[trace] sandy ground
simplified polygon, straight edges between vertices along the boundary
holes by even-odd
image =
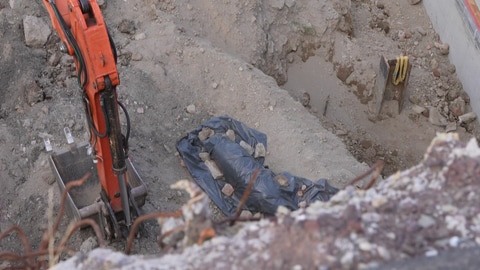
[[[458,117],[452,113],[451,104],[461,96],[464,101],[462,112],[469,112],[468,98],[463,91],[446,56],[434,44],[441,41],[432,28],[422,5],[411,5],[404,1],[376,3],[372,1],[265,1],[223,2],[177,0],[164,1],[148,0],[141,3],[129,1],[107,1],[103,11],[119,53],[119,69],[121,81],[119,97],[129,108],[133,124],[130,144],[132,160],[148,187],[147,204],[142,208],[144,212],[175,211],[186,201],[186,194],[168,188],[177,179],[190,178],[175,151],[175,143],[188,132],[213,116],[227,114],[268,135],[268,154],[266,162],[273,171],[285,171],[314,180],[324,177],[340,188],[378,159],[384,159],[386,164],[384,174],[388,175],[417,163],[436,132],[445,131],[444,127],[432,125],[429,118],[412,111],[413,104],[438,109],[449,122],[455,123]],[[0,200],[0,231],[14,224],[20,224],[34,246],[39,242],[41,233],[47,224],[45,214],[48,207],[48,190],[54,191],[53,205],[57,210],[59,195],[43,144],[43,137],[49,137],[55,149],[64,148],[63,128],[68,125],[79,142],[88,138],[71,56],[60,54],[56,46],[58,39],[53,33],[44,45],[34,48],[25,45],[23,20],[28,15],[38,17],[51,24],[41,1],[18,1],[21,8],[12,8],[7,0],[0,0],[0,36],[2,48],[0,65],[0,176],[3,184]],[[386,112],[380,120],[372,121],[369,115],[379,56],[394,57],[403,53],[410,55],[414,65],[406,104],[400,115]],[[150,233],[137,246],[136,253],[157,253],[155,238],[159,227],[149,222],[146,227]],[[462,138],[474,136],[477,123],[456,127]],[[19,249],[18,241],[12,236],[0,243],[1,249]],[[92,233],[87,229],[74,238],[72,246],[77,247]],[[340,76],[345,67],[353,69],[347,78]],[[111,243],[113,248],[123,249],[123,242]],[[305,91],[311,99],[308,104],[302,101]],[[187,112],[186,107],[193,104],[196,110]],[[133,29],[125,29],[125,25],[132,25]]]

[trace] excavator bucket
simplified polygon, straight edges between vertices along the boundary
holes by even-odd
[[[67,211],[72,218],[76,221],[87,218],[98,220],[99,214],[107,215],[109,211],[106,211],[104,202],[100,199],[101,187],[98,177],[96,166],[93,161],[91,155],[88,154],[89,144],[85,143],[76,144],[72,143],[68,147],[70,148],[55,152],[50,155],[50,164],[62,193],[65,189],[66,185],[71,181],[78,180],[90,172],[91,176],[87,180],[82,186],[73,188],[68,192],[67,199]],[[136,203],[139,207],[144,205],[147,192],[147,189],[145,184],[129,159],[127,159],[127,180],[130,188],[130,192]]]

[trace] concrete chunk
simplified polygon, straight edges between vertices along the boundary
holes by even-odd
[[[23,21],[25,40],[26,45],[30,47],[40,48],[46,43],[51,33],[51,30],[49,26],[43,19],[33,16],[26,16]]]
[[[205,164],[209,170],[213,178],[216,180],[223,178],[223,174],[219,168],[218,167],[216,163],[212,160],[207,160],[206,159]]]

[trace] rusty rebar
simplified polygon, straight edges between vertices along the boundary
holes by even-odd
[[[59,210],[54,224],[52,229],[50,230],[46,230],[43,235],[42,238],[40,245],[40,249],[46,249],[48,246],[49,241],[50,237],[53,237],[58,229],[59,225],[64,212],[66,199],[69,191],[71,188],[83,185],[84,182],[91,176],[91,172],[87,172],[83,177],[78,180],[72,181],[68,183],[65,187],[65,190],[63,191]]]
[[[31,252],[27,253],[29,255],[26,259],[24,256],[21,256],[12,252],[7,251],[4,251],[0,252],[0,259],[11,262],[18,262],[23,263],[19,266],[19,269],[30,269],[28,268],[34,269],[33,261],[31,265],[28,261],[30,258],[30,253]],[[12,266],[10,269],[11,269],[14,267]]]
[[[362,189],[367,189],[371,188],[380,174],[380,173],[383,168],[383,164],[385,163],[381,160],[378,160],[374,165],[369,168],[366,172],[356,177],[349,182],[344,188],[348,186],[353,185],[357,182],[363,179],[372,173],[374,173],[371,179],[366,188]]]
[[[21,228],[16,225],[13,225],[5,231],[0,234],[0,241],[9,234],[13,231],[17,232],[18,235],[24,247],[26,254],[30,254],[31,252],[31,250],[29,242],[25,234]],[[28,259],[29,263],[33,265],[34,262],[33,257],[28,257]]]
[[[162,217],[174,217],[176,218],[181,216],[182,215],[182,211],[180,210],[175,211],[177,212],[167,212],[169,213],[160,212],[152,213],[141,216],[136,219],[131,228],[129,234],[127,241],[127,243],[124,254],[130,254],[133,243],[134,238],[139,225],[143,222],[152,219]]]
[[[98,240],[98,243],[100,247],[104,247],[105,245],[100,229],[97,223],[92,219],[83,219],[71,225],[67,230],[67,231],[64,236],[60,242],[58,247],[58,251],[55,253],[56,255],[54,259],[55,263],[56,262],[63,251],[66,244],[72,235],[76,230],[82,226],[86,225],[90,225],[93,229]]]
[[[259,169],[256,169],[253,173],[251,177],[248,185],[244,193],[243,194],[238,206],[232,219],[230,222],[230,226],[233,226],[235,222],[239,217],[246,202],[253,188],[254,184],[257,179],[259,173]]]

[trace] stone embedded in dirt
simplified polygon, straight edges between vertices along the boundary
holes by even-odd
[[[218,83],[214,82],[213,81],[212,85],[211,85],[213,89],[217,89],[218,87]]]
[[[229,129],[228,129],[225,134],[229,140],[233,141],[234,143],[235,141],[235,132],[233,130]]]
[[[414,104],[413,103],[412,110],[413,111],[418,114],[422,114],[426,109],[424,107]]]
[[[430,61],[430,65],[431,69],[438,69],[439,66],[438,61],[436,58],[434,58]]]
[[[430,107],[429,110],[429,122],[434,125],[439,126],[446,126],[448,123],[447,119],[444,116],[440,114],[439,110],[435,107]]]
[[[213,178],[216,180],[223,178],[223,173],[219,168],[216,163],[212,160],[207,160],[204,162],[207,167],[209,170]]]
[[[262,144],[264,143],[257,143],[255,146],[254,154],[254,158],[265,157],[266,155],[266,150],[264,145]]]
[[[131,60],[136,61],[141,61],[143,59],[143,55],[141,53],[135,52],[136,53],[132,53]]]
[[[51,33],[49,25],[41,18],[33,16],[28,16],[28,15],[24,18],[23,22],[25,41],[26,45],[30,47],[40,48],[46,43]]]
[[[448,123],[448,124],[445,129],[446,134],[447,133],[456,131],[457,127],[457,126],[456,122],[452,122]]]
[[[310,106],[310,102],[311,98],[309,93],[308,92],[304,92],[300,100],[302,105],[305,107],[309,107]]]
[[[9,5],[11,9],[21,9],[25,8],[30,1],[31,0],[9,0]],[[1,3],[0,5],[1,7]]]
[[[138,107],[140,108],[137,108],[136,112],[139,114],[144,114],[145,110],[143,107]]]
[[[101,9],[105,9],[107,6],[107,1],[105,0],[97,0],[97,3]]]
[[[199,156],[201,160],[205,162],[205,161],[210,160],[210,154],[207,152],[202,152],[198,154],[200,155]]]
[[[194,114],[196,111],[196,106],[193,104],[191,104],[187,106],[186,109],[187,113]]]
[[[241,142],[239,143],[241,147],[245,149],[249,155],[253,155],[255,151],[253,147],[249,144],[246,142],[242,140],[243,141],[239,141]]]
[[[48,62],[48,64],[51,66],[57,66],[59,63],[61,59],[62,54],[61,56],[60,52],[55,52],[49,57]]]
[[[448,55],[449,53],[449,44],[447,43],[440,43],[436,42],[435,41],[434,46],[439,50],[440,54],[444,55]]]
[[[201,141],[203,141],[209,138],[215,134],[215,132],[211,129],[207,127],[205,127],[199,132],[198,137]]]
[[[96,238],[92,237],[89,237],[82,243],[80,247],[80,251],[86,253],[98,247],[98,244]]]
[[[456,66],[453,64],[447,64],[446,69],[452,74],[454,74],[456,71]]]
[[[420,3],[422,1],[420,0],[407,0],[410,5],[416,5]]]
[[[464,123],[467,124],[473,121],[477,118],[476,114],[474,112],[471,112],[464,114],[458,117],[460,123]]]
[[[414,29],[416,30],[416,31],[423,36],[426,36],[427,35],[427,31],[422,27],[420,26]]]
[[[134,40],[142,40],[146,39],[146,34],[142,32],[143,33],[139,33],[134,36]]]
[[[334,63],[334,70],[336,71],[336,75],[338,79],[345,83],[348,77],[353,73],[354,69],[353,64],[351,63],[340,63],[336,62],[338,63]]]
[[[232,196],[233,192],[234,194],[234,189],[231,184],[226,183],[228,184],[225,184],[221,191],[223,191],[221,192],[227,196]]]
[[[136,29],[135,24],[133,21],[125,19],[123,19],[118,26],[118,30],[122,33],[129,34],[134,34]]]
[[[37,103],[42,102],[44,99],[44,94],[43,90],[39,87],[37,83],[33,81],[30,81],[24,86],[24,90],[25,100],[28,105],[32,106]]]
[[[285,0],[270,0],[266,1],[267,3],[267,4],[276,9],[281,10],[285,4]]]
[[[433,70],[432,68],[432,73],[435,77],[439,78],[441,75],[440,71],[436,68],[434,68]]]
[[[436,222],[434,218],[428,215],[422,214],[418,220],[418,225],[424,229],[428,228],[436,224]]]
[[[459,97],[454,100],[454,101],[450,103],[449,108],[449,109],[452,113],[454,116],[458,117],[464,114],[465,112],[465,108],[466,104],[462,97]]]

